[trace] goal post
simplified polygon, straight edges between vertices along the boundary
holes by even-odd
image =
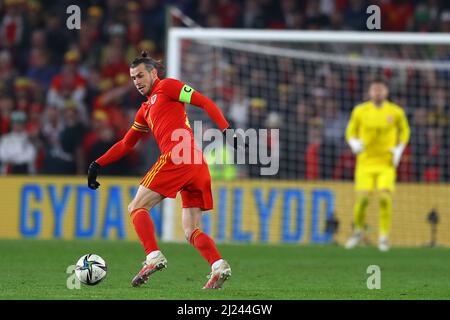
[[[200,41],[219,40],[246,41],[252,42],[256,41],[260,42],[317,43],[327,43],[388,44],[400,45],[405,44],[430,45],[450,45],[450,35],[446,33],[431,33],[393,32],[367,32],[345,31],[302,31],[286,30],[282,31],[278,30],[242,29],[190,28],[184,28],[177,27],[169,29],[168,33],[166,58],[167,72],[168,77],[172,77],[176,78],[180,76],[181,48],[181,40],[196,40]]]
[[[312,243],[343,242],[352,230],[353,178],[354,160],[344,139],[345,127],[353,107],[367,98],[367,85],[372,79],[382,76],[390,85],[390,99],[404,108],[411,125],[411,139],[398,170],[398,186],[394,196],[394,210],[392,230],[392,245],[417,246],[431,243],[433,229],[438,231],[437,243],[450,246],[450,236],[444,230],[450,228],[450,219],[440,219],[436,228],[429,216],[436,211],[440,217],[450,217],[448,196],[450,171],[449,151],[450,51],[450,35],[437,33],[422,34],[418,33],[223,29],[183,28],[170,28],[168,32],[166,62],[167,76],[182,80],[209,97],[221,107],[226,117],[237,127],[279,128],[280,170],[275,177],[263,177],[245,167],[233,181],[214,181],[215,210],[203,219],[206,230],[220,241],[231,242]],[[167,241],[182,241],[178,201],[164,200],[163,239]],[[378,222],[378,201],[371,201],[367,219],[368,236],[366,242],[375,242]],[[190,120],[210,121],[205,114],[195,108],[187,108]]]

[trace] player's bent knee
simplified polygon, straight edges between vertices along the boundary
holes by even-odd
[[[382,206],[386,206],[391,200],[391,193],[388,191],[384,192],[383,191],[380,195],[380,200],[379,198],[380,203]]]
[[[128,211],[131,216],[132,210],[133,212],[133,207],[134,207],[132,203],[131,202],[128,206]]]
[[[184,232],[185,238],[188,243],[190,243],[190,239],[192,234],[195,230],[197,228],[187,227],[189,228],[184,228]]]
[[[148,209],[146,208],[145,207],[145,206],[140,205],[134,201],[132,201],[128,206],[128,211],[131,217],[131,214],[137,209],[141,208]]]
[[[357,201],[365,204],[368,203],[369,199],[369,194],[365,193],[361,193],[357,195]]]

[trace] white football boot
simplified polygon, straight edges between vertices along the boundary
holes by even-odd
[[[149,277],[155,272],[162,269],[167,268],[167,260],[163,254],[159,251],[154,251],[148,254],[145,262],[143,262],[143,266],[137,275],[133,278],[132,283],[132,287],[138,287],[147,282]]]
[[[378,245],[378,249],[383,252],[389,251],[390,247],[389,243],[388,238],[387,236],[380,236],[379,239]]]
[[[347,241],[345,245],[345,248],[348,249],[352,249],[358,245],[362,239],[362,233],[361,231],[357,231],[352,234],[352,235]]]
[[[203,288],[204,289],[221,289],[224,282],[230,278],[231,276],[231,268],[227,261],[220,259],[213,264],[211,273],[208,276],[209,280],[208,281]]]

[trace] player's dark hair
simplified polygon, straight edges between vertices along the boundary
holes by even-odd
[[[382,84],[386,86],[387,87],[388,85],[385,79],[384,79],[380,77],[377,77],[373,79],[370,83],[371,85],[374,84]]]
[[[161,62],[160,60],[156,60],[150,57],[148,52],[146,51],[142,51],[140,57],[136,57],[132,62],[130,66],[130,68],[134,68],[141,64],[144,64],[147,71],[151,71],[155,68],[158,72],[159,73],[164,71],[164,67]]]

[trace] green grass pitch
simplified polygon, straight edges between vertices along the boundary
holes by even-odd
[[[139,269],[144,257],[140,244],[136,242],[106,241],[86,241],[0,240],[0,299],[168,299],[172,300],[199,299],[237,299],[241,300],[264,299],[274,300],[327,299],[450,299],[450,250],[443,248],[423,248],[407,249],[393,248],[390,252],[382,253],[375,248],[363,247],[349,251],[337,246],[266,245],[218,244],[218,248],[231,265],[233,274],[230,280],[226,282],[223,290],[201,290],[210,268],[193,247],[187,244],[172,244],[164,243],[160,245],[168,260],[168,269],[153,274],[147,284],[139,288],[131,288],[131,279]],[[107,261],[108,274],[105,280],[96,286],[83,286],[78,290],[69,290],[66,285],[67,278],[66,269],[85,253],[97,253]],[[366,268],[370,265],[378,265],[381,270],[381,289],[369,290],[366,285],[369,275]]]

